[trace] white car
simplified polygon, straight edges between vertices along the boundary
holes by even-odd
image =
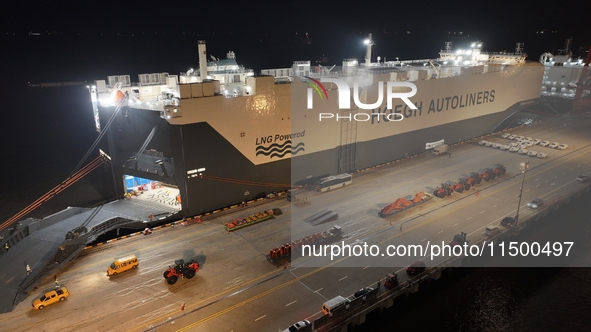
[[[546,141],[542,141],[538,144],[543,147],[547,147],[550,143],[549,141],[545,140]]]
[[[508,144],[510,147],[518,147],[519,145],[520,144],[516,142],[512,142]]]
[[[498,143],[493,143],[491,147],[497,149],[501,147],[503,145]]]
[[[286,329],[281,332],[293,332],[301,330],[310,325],[310,322],[307,320],[302,320],[304,321],[300,321],[292,325]]]
[[[493,143],[492,142],[488,142],[488,140],[485,144],[485,146],[490,147],[491,147]]]
[[[510,135],[506,138],[510,140],[516,139],[514,138],[517,136],[514,135]]]
[[[539,139],[533,139],[532,142],[535,146],[536,145],[540,143],[542,141]]]
[[[511,146],[509,145],[503,145],[499,148],[502,150],[509,150]]]
[[[547,156],[547,154],[545,153],[538,153],[537,156],[537,158],[542,159],[546,158]]]
[[[536,151],[531,150],[529,151],[528,151],[527,155],[532,157],[536,157],[538,154],[538,152]]]
[[[530,151],[524,148],[523,148],[519,150],[518,153],[519,154],[524,154],[524,155],[528,153]]]
[[[508,138],[511,134],[509,133],[505,133],[500,137],[504,138]]]
[[[524,139],[524,137],[522,136],[517,136],[513,139],[519,141]]]
[[[530,147],[534,145],[532,141],[524,141],[523,145],[526,147]]]
[[[551,148],[557,148],[560,144],[556,142],[551,142],[553,143],[550,143],[548,147]]]
[[[487,141],[483,140],[480,140],[478,144],[481,145],[486,145]]]
[[[559,150],[564,150],[568,148],[568,145],[566,144],[561,144],[557,147],[555,147]]]
[[[533,141],[533,138],[529,137],[525,137],[524,139],[528,141]]]
[[[510,148],[509,151],[510,152],[516,152],[520,150],[520,148],[516,146],[514,146]]]

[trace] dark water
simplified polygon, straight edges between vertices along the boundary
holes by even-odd
[[[138,73],[168,72],[175,75],[197,65],[197,36],[166,37],[69,37],[63,36],[11,37],[3,36],[6,51],[0,57],[2,110],[0,125],[0,140],[3,154],[2,183],[4,190],[0,191],[0,222],[3,222],[65,179],[70,174],[97,136],[87,92],[83,86],[64,88],[27,88],[26,83],[104,79],[107,75],[130,74],[133,81]],[[362,331],[391,331],[399,329],[469,331],[528,331],[591,330],[591,268],[481,268],[456,270],[452,277],[436,282],[431,289],[394,306],[379,323],[368,323]],[[343,37],[313,36],[312,45],[306,45],[300,37],[227,37],[223,40],[207,36],[209,53],[224,59],[227,50],[235,50],[239,62],[253,69],[289,67],[293,60],[317,60],[323,55],[338,66],[342,58],[353,57],[363,59],[363,46],[351,47],[351,40],[360,40],[364,37],[352,32]],[[392,36],[376,35],[377,54],[393,60],[397,56],[402,59],[435,57],[446,38],[441,34]],[[88,206],[107,197],[104,180],[108,170],[100,168],[87,177],[31,214],[39,218],[69,206]],[[571,263],[579,266],[591,259],[591,246],[589,242],[591,207],[588,195],[570,206],[567,214],[553,214],[541,232],[552,232],[552,227],[566,220],[581,226],[582,249]],[[488,40],[484,35],[453,39],[456,44],[478,37],[492,50],[512,49],[517,39],[531,46],[532,59],[536,59],[538,54],[561,46],[563,39],[558,36],[542,37],[509,36],[502,33]],[[523,235],[535,238],[537,233]]]

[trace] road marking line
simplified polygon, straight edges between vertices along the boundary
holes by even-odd
[[[496,205],[494,205],[493,208],[498,206]]]
[[[440,231],[436,234],[439,234],[443,232],[444,231]]]
[[[541,178],[536,178],[535,181],[537,181]]]
[[[285,305],[286,307],[292,304],[297,302],[297,300],[292,302],[291,302]]]
[[[537,188],[539,185],[536,185]]]
[[[257,321],[267,316],[265,315],[262,316],[254,320],[255,321]]]
[[[337,281],[341,281],[347,278],[349,276],[346,276],[342,278]]]
[[[362,270],[369,268],[371,265],[367,265],[369,266],[364,267]]]
[[[553,178],[557,178],[557,176],[556,176]]]
[[[480,212],[481,214],[487,211],[485,210],[484,210]]]
[[[420,241],[423,242],[428,239],[426,238]]]
[[[527,192],[531,189],[527,189],[526,192]]]
[[[321,288],[319,289],[313,292],[316,293],[317,293],[323,289],[324,288]]]
[[[203,323],[228,312],[237,308],[238,307],[251,302],[257,299],[267,295],[270,293],[287,286],[326,268],[327,267],[323,267],[319,269],[298,277],[295,279],[270,290],[254,296],[254,297],[248,300],[233,306],[229,308],[224,309],[217,313],[199,321],[193,323],[179,330],[179,332],[185,331],[190,328]],[[437,217],[410,228],[407,232],[422,227],[431,223],[436,220],[442,219],[439,216]],[[552,192],[564,187],[569,184],[567,183],[551,191]],[[564,162],[545,170],[543,171],[548,171],[548,170],[558,166],[564,164]],[[466,207],[459,207],[451,212],[453,212]],[[565,161],[567,161],[581,156],[576,156]],[[137,330],[140,326],[133,328],[133,330]],[[327,265],[330,266],[337,262],[332,263]],[[162,317],[158,319],[163,319],[164,315]],[[157,319],[154,319],[151,321],[156,321]],[[162,246],[162,243],[157,244]],[[580,155],[586,154],[585,152]],[[344,260],[342,259],[336,262]],[[206,301],[203,300],[199,302]],[[141,325],[145,325],[145,323]],[[497,190],[500,191],[501,189]]]

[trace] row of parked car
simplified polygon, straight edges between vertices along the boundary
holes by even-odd
[[[560,144],[556,142],[543,141],[539,139],[534,139],[530,137],[526,137],[513,135],[508,133],[506,133],[501,136],[504,138],[517,141],[506,144],[496,143],[488,141],[483,140],[479,141],[479,144],[484,146],[506,150],[510,152],[516,152],[519,154],[527,155],[532,157],[536,157],[542,159],[548,157],[547,153],[540,152],[532,150],[528,150],[527,148],[537,145],[544,147],[555,148],[559,150],[564,150],[568,148],[568,144]]]
[[[512,142],[508,144],[493,143],[493,142],[482,140],[478,143],[488,147],[497,148],[502,150],[506,150],[510,152],[516,152],[519,154],[527,155],[532,157],[536,157],[542,159],[547,157],[546,153],[539,152],[526,149],[529,147],[529,143],[525,144],[521,144],[517,142]]]
[[[513,135],[509,133],[504,133],[501,137],[506,139],[518,141],[520,144],[528,146],[539,145],[539,146],[551,148],[561,150],[565,150],[568,148],[568,144],[561,144],[557,142],[551,142],[546,140],[534,139],[530,137],[519,136]]]

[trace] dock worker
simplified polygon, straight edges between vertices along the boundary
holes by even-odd
[[[150,213],[149,218],[149,219],[151,223],[153,219],[153,215],[151,214]]]
[[[9,246],[8,242],[6,242],[4,247],[7,252],[9,250]]]
[[[32,271],[29,265],[27,263],[26,266],[27,275],[29,275]]]

